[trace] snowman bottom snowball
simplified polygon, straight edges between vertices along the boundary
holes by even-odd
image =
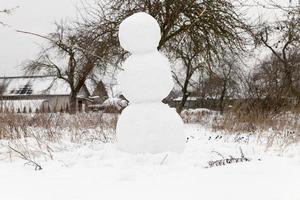
[[[180,153],[184,151],[186,138],[183,133],[184,129],[183,121],[175,110],[170,108],[167,104],[159,103],[144,103],[130,105],[123,110],[117,125],[118,141],[117,145],[119,150],[131,153],[152,153],[173,152]]]

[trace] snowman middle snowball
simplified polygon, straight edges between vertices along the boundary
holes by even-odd
[[[158,153],[170,151],[173,152],[183,152],[185,145],[185,140],[183,122],[176,110],[161,102],[170,92],[174,85],[171,72],[170,64],[167,58],[157,50],[160,39],[160,29],[156,20],[148,14],[143,12],[139,12],[125,19],[121,24],[119,30],[119,38],[121,46],[132,54],[123,64],[124,71],[119,72],[118,82],[121,92],[130,102],[129,106],[124,109],[117,123],[117,129],[118,149],[132,153]]]

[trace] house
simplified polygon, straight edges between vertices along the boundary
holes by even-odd
[[[68,84],[64,80],[58,79],[53,76],[19,76],[15,77],[0,77],[0,112],[19,112],[23,113],[38,112],[67,112],[69,109],[69,100],[70,88]],[[77,99],[77,107],[78,111],[85,111],[87,107],[88,102],[89,92],[86,86],[84,85],[78,94]]]

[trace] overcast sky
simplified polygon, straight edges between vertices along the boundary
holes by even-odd
[[[16,29],[28,31],[42,34],[46,34],[54,30],[53,22],[65,19],[70,19],[68,20],[76,19],[76,7],[78,4],[79,0],[0,0],[0,10],[4,8],[11,8],[17,6],[19,6],[12,15],[8,16],[0,15],[0,19],[10,25],[7,27],[0,27],[0,76],[6,76],[19,75],[23,72],[20,71],[20,65],[26,60],[35,58],[40,48],[40,46],[44,41],[33,36],[21,34],[16,32]],[[249,14],[251,16],[256,17],[261,14],[267,13],[268,18],[272,18],[275,14],[269,10],[250,9]],[[288,0],[276,0],[280,1],[288,2]],[[260,1],[266,2],[262,0]]]
[[[76,19],[76,5],[77,0],[0,0],[0,9],[5,8],[11,8],[17,6],[19,6],[12,15],[6,16],[0,14],[0,19],[10,26],[8,27],[0,27],[0,76],[6,75],[13,75],[20,74],[19,67],[25,59],[33,59],[39,51],[41,42],[45,42],[43,40],[33,36],[21,34],[16,32],[15,29],[18,29],[42,34],[46,34],[54,30],[53,22],[63,19]]]

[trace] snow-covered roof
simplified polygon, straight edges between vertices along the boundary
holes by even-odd
[[[64,80],[60,79],[55,79],[55,77],[51,76],[21,76],[19,77],[1,77],[0,80],[0,85],[4,86],[4,90],[2,94],[4,96],[8,96],[29,95],[69,95],[70,93],[70,88],[68,84]]]

